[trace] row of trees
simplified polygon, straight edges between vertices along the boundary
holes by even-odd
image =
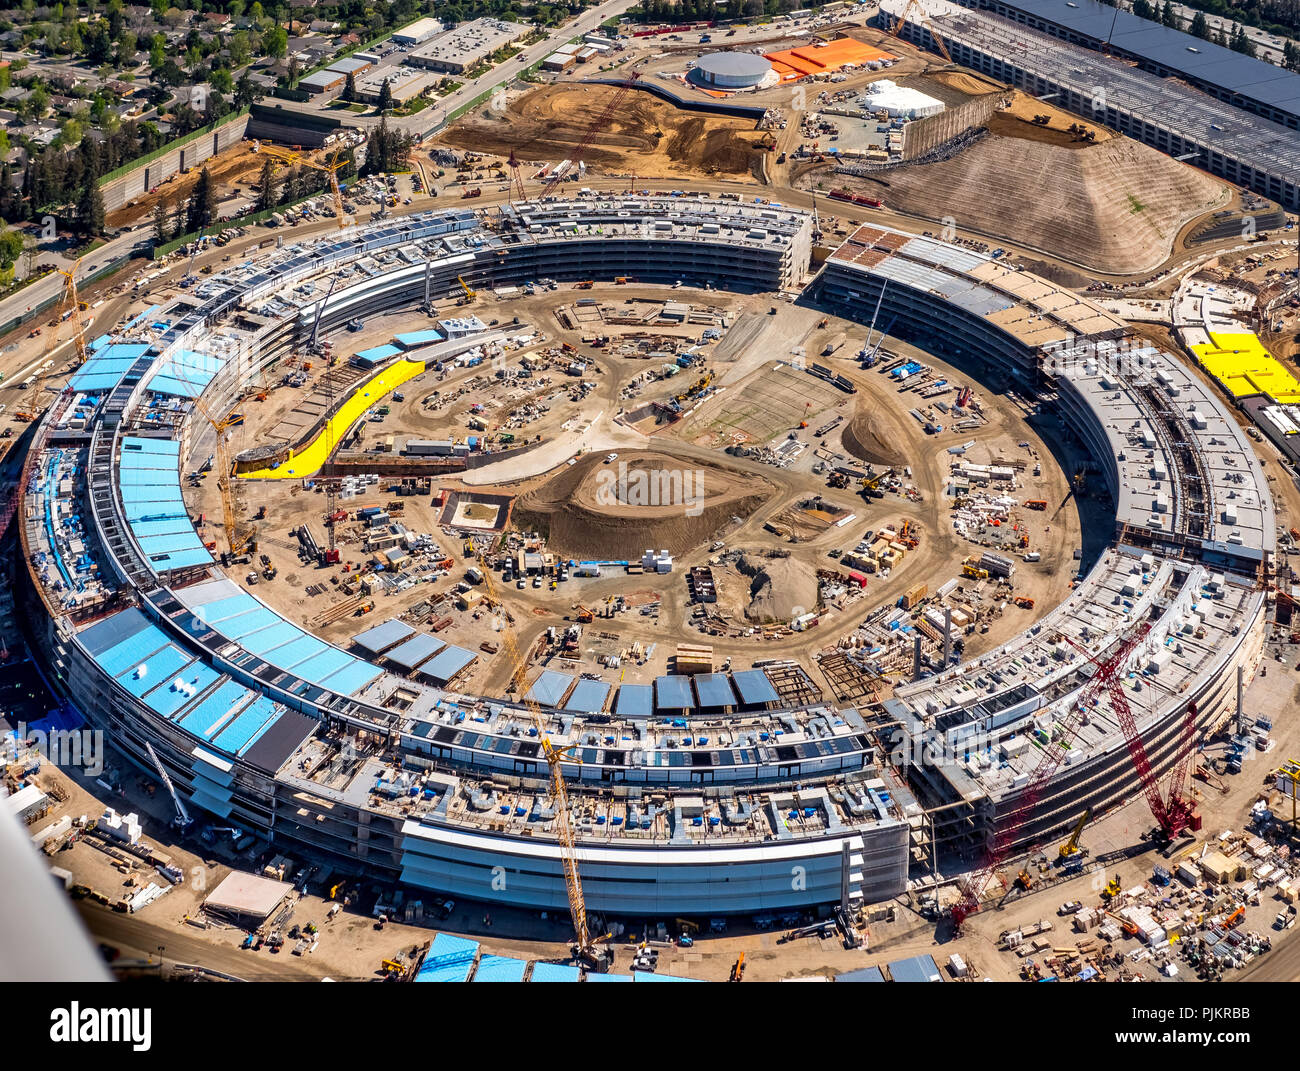
[[[646,24],[740,19],[782,14],[809,6],[801,0],[728,0],[724,6],[717,5],[711,0],[642,0],[638,7],[628,12],[628,17],[637,22]]]
[[[1137,16],[1155,21],[1174,29],[1183,30],[1197,37],[1228,48],[1253,58],[1258,58],[1257,46],[1246,33],[1241,21],[1233,21],[1230,29],[1212,28],[1206,11],[1197,9],[1190,21],[1180,17],[1168,0],[1161,4],[1156,0],[1132,0],[1132,12]],[[1300,45],[1288,39],[1283,45],[1283,64],[1287,69],[1300,72]],[[1222,5],[1228,13],[1241,14],[1237,9]]]
[[[1242,28],[1246,24],[1283,36],[1289,31],[1300,30],[1300,0],[1248,0],[1242,3],[1233,3],[1228,0],[1182,0],[1183,5],[1194,9],[1196,13],[1190,21],[1179,17],[1167,1],[1162,5],[1158,0],[1100,0],[1109,5],[1132,10],[1134,14],[1192,34],[1249,55],[1255,55],[1254,47]],[[1226,32],[1211,30],[1207,15],[1221,22],[1232,22],[1232,29]],[[1286,58],[1295,48],[1294,43]]]

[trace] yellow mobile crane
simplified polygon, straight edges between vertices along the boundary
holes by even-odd
[[[1059,862],[1063,864],[1078,860],[1088,854],[1088,850],[1079,846],[1079,840],[1082,832],[1092,813],[1091,806],[1082,814],[1073,829],[1069,838],[1060,844],[1058,851]]]
[[[458,305],[463,305],[471,303],[477,297],[477,293],[464,281],[463,277],[458,275],[457,280],[464,293],[464,297],[457,302]]]
[[[353,222],[345,213],[337,173],[346,164],[338,158],[342,150],[342,145],[332,153],[327,163],[323,164],[317,162],[300,152],[285,149],[263,142],[254,140],[253,144],[254,152],[261,152],[290,165],[301,165],[315,170],[324,172],[328,175],[333,198],[336,217],[340,229],[346,228]]]
[[[575,954],[578,959],[593,965],[599,962],[601,955],[597,948],[598,940],[593,940],[588,929],[587,911],[577,864],[576,843],[561,762],[564,751],[552,743],[545,729],[545,719],[539,706],[529,698],[524,688],[527,666],[519,650],[508,612],[502,604],[503,626],[502,635],[514,672],[516,685],[534,724],[548,766],[556,813],[556,827],[561,846],[562,860],[571,917],[575,935]],[[489,597],[499,602],[492,578],[492,571],[483,555],[479,554],[478,559]]]

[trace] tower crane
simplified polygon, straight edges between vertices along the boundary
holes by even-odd
[[[65,277],[65,281],[60,302],[56,310],[57,316],[53,328],[46,340],[44,350],[44,357],[50,357],[58,342],[59,326],[63,319],[71,318],[75,329],[72,340],[76,353],[76,365],[83,364],[87,357],[86,324],[82,317],[83,305],[78,295],[75,276],[80,264],[79,258],[70,270],[56,269],[57,273]]]
[[[482,553],[478,559],[490,600],[502,609],[503,621],[502,637],[513,668],[516,683],[538,736],[548,767],[556,814],[556,828],[560,842],[566,889],[575,937],[574,951],[578,959],[591,964],[600,962],[601,953],[589,932],[586,905],[578,869],[576,844],[569,803],[561,762],[566,749],[556,748],[546,731],[545,719],[539,706],[523,689],[527,666],[519,650],[513,626],[497,595],[492,579],[492,571]]]
[[[902,12],[895,21],[890,32],[894,37],[899,37],[901,29],[914,8],[919,10],[919,20],[925,27],[930,34],[936,48],[948,63],[954,62],[948,49],[931,22],[927,11],[922,0],[909,0]]]
[[[1021,830],[1031,818],[1044,791],[1069,750],[1072,740],[1085,712],[1107,693],[1122,675],[1134,650],[1150,631],[1150,623],[1144,621],[1124,636],[1108,655],[1100,659],[1085,651],[1086,656],[1096,665],[1096,671],[1073,703],[1056,720],[1062,735],[1045,744],[1027,783],[1016,799],[1012,810],[998,825],[982,866],[967,877],[962,886],[960,900],[950,909],[954,929],[959,932],[965,919],[980,909],[983,889],[1019,839]]]
[[[153,747],[151,742],[144,740],[145,747],[173,801],[176,810],[176,814],[173,819],[173,826],[182,832],[192,824],[193,820],[175,788],[171,779]]]
[[[527,198],[521,174],[521,166],[512,147],[507,163],[511,178],[510,185],[510,196],[517,194],[517,199],[523,203],[527,203]]]
[[[232,413],[223,418],[215,418],[199,397],[196,389],[193,399],[195,407],[212,428],[216,439],[216,450],[218,481],[223,513],[223,522],[229,557],[234,558],[255,547],[255,527],[243,532],[238,530],[234,492],[233,462],[230,456],[228,440],[230,429],[242,423],[242,417]]]
[[[301,152],[288,150],[265,142],[255,140],[253,144],[254,152],[261,152],[290,165],[301,165],[327,174],[333,198],[336,218],[340,229],[344,229],[353,222],[344,212],[342,196],[336,173],[346,164],[338,157],[343,150],[341,146],[335,149],[327,163],[323,164],[316,161]]]

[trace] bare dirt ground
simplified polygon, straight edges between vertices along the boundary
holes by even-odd
[[[252,142],[244,141],[227,149],[184,174],[178,174],[167,180],[152,193],[147,193],[108,215],[106,219],[107,225],[114,228],[128,227],[150,218],[159,199],[167,204],[169,211],[178,204],[188,199],[203,168],[208,169],[219,191],[219,198],[235,184],[255,182],[261,171],[263,158],[253,152]]]
[[[628,92],[583,154],[588,165],[606,172],[633,173],[642,177],[722,176],[734,179],[750,176],[762,155],[762,136],[750,121],[683,112],[643,92]],[[501,155],[514,151],[521,160],[554,165],[568,158],[617,91],[615,87],[565,83],[532,91],[511,101],[503,114],[484,109],[464,118],[439,140],[456,148]]]
[[[1227,186],[1150,148],[1097,127],[1097,141],[1085,142],[1066,129],[1078,119],[1017,93],[1012,108],[994,115],[988,125],[990,134],[952,158],[934,163],[904,165],[864,178],[809,171],[799,182],[803,187],[834,182],[881,197],[891,209],[936,221],[951,217],[958,228],[1014,242],[1110,275],[1150,271],[1179,250],[1178,242],[1188,223],[1224,205],[1231,194]],[[1051,114],[1050,125],[1032,123],[1033,114]],[[1021,175],[1020,181],[1008,183],[1007,174]]]
[[[514,523],[523,530],[536,530],[547,536],[550,547],[559,553],[623,559],[639,558],[639,552],[650,546],[679,554],[697,546],[730,521],[732,515],[748,517],[776,491],[770,482],[729,467],[684,468],[681,461],[661,452],[620,453],[618,462],[608,465],[601,456],[589,455],[567,467],[538,489],[521,496],[514,509]],[[698,495],[699,501],[667,501],[648,505],[638,493],[638,487],[653,488],[657,498],[665,476],[670,498],[675,484],[684,498]],[[621,489],[619,475],[625,463],[626,478]]]

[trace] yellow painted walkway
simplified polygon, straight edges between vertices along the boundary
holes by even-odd
[[[297,454],[293,454],[276,468],[267,468],[240,474],[242,479],[301,479],[311,477],[321,469],[327,459],[326,440],[337,444],[364,412],[394,390],[426,369],[425,362],[402,360],[392,365],[364,384],[345,401],[331,420],[329,428],[325,429]]]

